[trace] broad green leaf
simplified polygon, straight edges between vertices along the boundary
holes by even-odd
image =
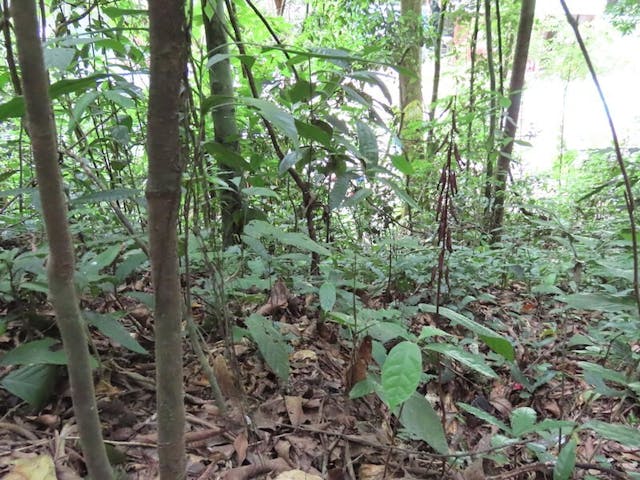
[[[591,420],[582,425],[580,429],[589,429],[594,431],[604,438],[615,441],[626,447],[640,448],[640,430],[634,427],[630,427],[625,425],[605,422],[597,420]]]
[[[331,253],[328,249],[311,240],[306,234],[295,232],[285,232],[280,234],[277,238],[281,243],[295,247],[300,249],[317,253],[321,255],[329,256]]]
[[[390,180],[382,176],[378,176],[377,180],[391,188],[396,195],[405,203],[413,208],[419,209],[420,208],[416,201],[410,196],[404,188],[399,186],[396,182]]]
[[[482,356],[468,352],[450,344],[444,343],[439,344],[426,344],[423,348],[443,354],[490,378],[497,378],[498,376],[485,362]]]
[[[365,378],[365,379],[355,384],[349,392],[349,399],[355,399],[360,398],[375,392],[377,387],[376,382],[369,378]]]
[[[259,196],[273,198],[278,198],[278,194],[273,190],[269,188],[261,187],[248,187],[242,189],[242,194],[249,196]]]
[[[330,192],[329,197],[329,206],[332,211],[340,207],[344,200],[348,189],[350,184],[349,177],[346,175],[339,175],[336,180]]]
[[[124,109],[131,108],[135,107],[135,103],[123,90],[119,89],[115,89],[111,90],[107,90],[103,93],[104,97]]]
[[[458,402],[457,405],[465,411],[490,424],[496,426],[509,435],[511,433],[511,429],[503,422],[484,410],[462,402]]]
[[[66,79],[56,82],[50,86],[49,91],[51,99],[55,99],[62,95],[88,90],[90,88],[95,89],[98,81],[109,77],[108,75],[102,74],[95,74],[90,76],[76,79]]]
[[[241,235],[242,241],[261,257],[266,260],[269,260],[271,256],[259,239],[248,235]]]
[[[24,282],[19,285],[21,289],[33,291],[41,293],[48,294],[49,291],[47,282],[42,281],[30,281],[28,282]]]
[[[297,149],[299,144],[298,133],[293,116],[273,103],[262,99],[258,99],[247,97],[246,97],[239,100],[250,106],[257,108],[262,116],[270,123],[284,133],[292,142],[295,149]]]
[[[256,314],[252,314],[246,321],[247,327],[261,354],[266,362],[275,374],[285,383],[288,379],[290,370],[289,361],[289,350],[285,339],[279,331],[274,327],[272,322],[263,316]]]
[[[367,167],[377,166],[379,159],[379,153],[377,139],[375,134],[370,126],[359,120],[356,123],[356,127],[358,139],[358,145],[360,154],[368,161]]]
[[[384,393],[385,401],[391,410],[406,401],[415,391],[419,383],[422,372],[422,355],[418,346],[414,342],[405,341],[396,345],[389,353],[382,369],[381,381]]]
[[[419,340],[421,340],[435,336],[447,336],[451,337],[452,335],[436,327],[428,326],[423,327],[419,336]]]
[[[6,180],[12,176],[20,170],[9,170],[1,173],[0,174],[0,182],[2,182]],[[0,196],[2,196],[2,193],[0,193]]]
[[[531,431],[535,424],[537,416],[536,411],[529,407],[520,407],[513,410],[510,417],[511,429],[513,436],[518,437]]]
[[[296,119],[296,126],[298,131],[300,135],[316,142],[330,149],[331,145],[331,134],[324,129],[317,126],[300,121]]]
[[[413,436],[424,441],[440,454],[449,454],[449,449],[444,431],[442,426],[441,419],[428,400],[423,396],[414,391],[411,396],[404,403],[400,416],[400,420],[405,430]]]
[[[124,258],[118,265],[116,269],[115,276],[119,284],[124,283],[127,277],[132,273],[139,267],[148,260],[147,256],[144,252],[139,251],[135,252],[129,252]]]
[[[0,383],[6,390],[30,404],[34,409],[38,410],[44,406],[54,392],[56,383],[61,369],[57,365],[41,364],[36,365],[27,365],[11,372],[2,379]]]
[[[47,337],[42,339],[29,342],[21,345],[7,352],[4,356],[0,358],[0,365],[21,365],[40,364],[63,365],[67,365],[67,358],[60,342],[53,338]],[[53,345],[59,348],[56,350],[52,350]]]
[[[124,314],[115,312],[103,314],[90,311],[84,311],[83,315],[87,323],[97,328],[103,334],[122,346],[134,352],[142,354],[148,354],[147,350],[142,347],[129,333],[119,320]]]
[[[250,164],[239,154],[221,143],[213,141],[206,141],[203,145],[206,151],[220,161],[224,168],[227,168],[236,171],[252,170]]]
[[[131,292],[126,292],[126,296],[130,297],[137,300],[153,310],[155,305],[155,299],[154,294],[149,293],[145,292],[133,291],[129,291]]]
[[[265,221],[257,220],[253,220],[245,226],[244,233],[252,237],[259,238],[265,235],[270,235],[276,237],[276,238],[283,233],[279,228],[275,227],[269,223]]]
[[[493,330],[470,319],[463,315],[448,308],[441,307],[438,311],[434,305],[426,304],[420,304],[419,307],[421,312],[434,313],[439,312],[440,315],[450,320],[455,324],[459,324],[478,335],[486,343],[488,347],[508,360],[513,360],[515,357],[515,351],[512,344],[505,338]]]
[[[371,195],[372,195],[373,191],[368,188],[364,188],[357,190],[354,194],[349,197],[343,202],[343,206],[350,207],[354,206],[364,199]]]
[[[73,107],[71,114],[71,120],[69,123],[68,131],[72,133],[76,125],[81,119],[88,107],[97,99],[100,94],[97,90],[93,90],[84,93],[78,98]]]
[[[321,309],[325,312],[328,312],[332,310],[335,304],[336,300],[336,285],[330,282],[326,282],[321,285],[319,292],[319,297]]]
[[[392,98],[387,85],[384,80],[380,78],[380,74],[378,72],[370,71],[356,71],[348,74],[348,76],[368,83],[377,86],[383,94],[390,105],[392,102]]]
[[[4,103],[0,104],[0,121],[2,121],[11,118],[18,118],[24,115],[24,98],[21,96],[17,96],[8,101]]]
[[[295,166],[295,165],[302,157],[300,150],[294,150],[287,153],[284,157],[280,163],[278,171],[280,176],[285,173],[291,168]]]
[[[122,188],[116,189],[94,192],[72,199],[70,203],[73,205],[79,205],[89,203],[109,202],[131,198],[142,197],[142,192],[136,189]]]
[[[585,310],[593,310],[607,312],[614,312],[635,310],[637,307],[631,297],[618,297],[613,295],[590,293],[588,294],[573,294],[556,297],[558,300],[565,303],[571,308]]]
[[[411,163],[402,155],[393,155],[391,158],[392,164],[403,174],[408,176],[414,174],[414,169]]]
[[[55,68],[63,71],[67,69],[73,60],[76,52],[75,48],[61,47],[52,47],[48,48],[44,48],[44,58],[46,69]]]
[[[382,343],[399,338],[410,340],[415,337],[408,331],[406,326],[390,321],[374,321],[367,330],[367,333],[372,337]]]
[[[574,437],[563,446],[558,456],[553,472],[553,480],[568,480],[572,475],[575,467],[577,443]]]

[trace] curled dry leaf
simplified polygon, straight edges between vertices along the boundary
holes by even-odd
[[[235,383],[233,375],[224,356],[218,354],[213,361],[213,367],[214,373],[221,391],[226,398],[235,398],[239,397],[239,393]]]
[[[347,394],[351,390],[354,385],[361,381],[366,379],[368,367],[372,359],[372,338],[368,335],[364,337],[357,350],[353,352],[350,363],[345,372],[345,389]]]
[[[297,427],[304,422],[305,418],[302,407],[302,403],[303,399],[299,396],[285,396],[285,403],[287,411],[288,416],[292,426]]]

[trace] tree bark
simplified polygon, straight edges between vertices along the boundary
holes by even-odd
[[[68,368],[74,412],[78,426],[81,443],[88,471],[92,478],[109,480],[113,477],[103,441],[97,408],[87,340],[74,283],[75,264],[74,251],[67,216],[67,209],[58,162],[56,130],[48,89],[48,80],[44,65],[42,46],[39,37],[35,2],[31,0],[13,0],[11,10],[15,24],[15,30],[28,124],[46,232],[49,240],[48,275],[49,291],[68,362]]]
[[[227,57],[212,65],[209,73],[211,94],[224,97],[227,99],[213,109],[214,136],[215,141],[234,153],[240,154],[238,131],[235,112],[233,78],[230,61]],[[227,163],[222,158],[218,163],[219,175],[227,184],[229,190],[221,190],[219,194],[221,209],[223,236],[223,247],[239,243],[244,226],[244,219],[242,198],[239,191],[239,186],[233,182],[233,178],[242,177],[243,172],[238,166]],[[229,53],[228,40],[224,23],[225,14],[224,0],[202,0],[202,5],[206,42],[208,54],[212,56],[218,54],[226,55]],[[211,18],[207,16],[205,6],[208,4],[216,7]]]
[[[496,169],[494,202],[491,221],[492,243],[500,241],[504,218],[504,207],[506,191],[506,183],[510,168],[510,163],[515,139],[527,64],[529,47],[535,13],[535,0],[522,0],[517,38],[509,90],[511,103],[507,111],[502,137],[508,142],[501,150]]]
[[[485,173],[486,182],[484,194],[487,202],[485,212],[485,219],[489,222],[492,209],[491,205],[494,201],[494,183],[495,142],[495,138],[497,126],[497,122],[496,79],[495,68],[493,56],[493,43],[491,9],[491,0],[484,0],[485,27],[486,29],[486,44],[488,71],[490,87],[489,128],[486,144],[487,150]]]
[[[149,215],[149,241],[151,257],[152,280],[155,292],[155,342],[158,431],[158,449],[161,480],[180,480],[186,477],[186,458],[184,433],[185,423],[181,323],[182,315],[178,263],[177,218],[181,195],[181,167],[179,130],[180,87],[186,66],[185,4],[183,0],[151,0],[149,4],[150,32],[150,49],[151,55],[147,145],[149,162],[146,192]]]
[[[442,40],[446,13],[448,6],[448,0],[442,0],[440,8],[437,12],[437,27],[434,48],[434,69],[430,104],[428,118],[430,123],[429,126],[427,143],[428,147],[428,154],[431,156],[436,149],[437,141],[434,134],[436,109],[436,105],[439,95],[439,88],[441,76],[441,66]]]

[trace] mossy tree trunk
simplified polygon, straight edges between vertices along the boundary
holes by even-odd
[[[42,46],[39,36],[35,2],[31,0],[13,0],[10,10],[14,18],[19,61],[31,145],[36,167],[36,173],[46,231],[49,242],[49,253],[47,269],[50,295],[68,362],[68,368],[74,412],[87,468],[92,478],[110,480],[112,473],[103,442],[98,414],[86,335],[74,282],[75,262],[73,245],[68,222],[66,199],[63,192],[62,178],[58,165],[58,151],[54,118],[48,91],[48,80],[44,65]]]
[[[183,0],[151,0],[149,4],[150,32],[150,51],[151,55],[147,145],[149,162],[146,192],[149,215],[149,240],[155,303],[154,315],[158,428],[158,449],[161,480],[180,480],[186,477],[186,461],[184,431],[185,425],[181,320],[182,314],[178,262],[177,219],[181,197],[181,181],[182,165],[179,134],[180,86],[186,67],[185,4]]]
[[[240,154],[238,131],[235,112],[233,77],[229,58],[222,58],[212,66],[209,73],[211,94],[226,98],[213,109],[214,137],[216,142],[223,146],[234,154]],[[244,211],[242,199],[239,189],[243,173],[241,167],[232,164],[222,158],[218,162],[218,172],[222,179],[226,182],[228,189],[219,191],[221,210],[223,247],[238,243],[244,227]],[[202,0],[202,7],[205,29],[206,43],[209,56],[220,55],[228,55],[229,51],[227,35],[225,29],[225,15],[224,0]]]

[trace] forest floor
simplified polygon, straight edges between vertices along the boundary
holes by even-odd
[[[470,303],[466,308],[473,312],[477,322],[496,317],[509,327],[505,334],[516,341],[516,359],[522,370],[537,376],[528,390],[513,380],[509,369],[497,370],[501,377],[493,380],[478,377],[459,366],[447,364],[451,375],[439,375],[422,390],[441,417],[452,455],[438,455],[423,442],[403,437],[397,421],[375,394],[351,401],[345,393],[345,381],[353,382],[354,365],[368,365],[371,359],[365,343],[354,348],[352,339],[343,337],[337,324],[320,321],[317,310],[306,298],[291,298],[288,305],[272,313],[274,320],[281,321],[294,349],[290,356],[291,372],[289,383],[283,387],[262,360],[255,346],[245,339],[234,344],[238,372],[225,363],[223,342],[208,342],[208,353],[230,407],[222,415],[214,403],[210,384],[187,344],[185,360],[188,479],[223,478],[229,480],[259,478],[352,480],[449,478],[460,480],[553,478],[553,463],[533,454],[527,436],[504,448],[492,448],[491,438],[501,433],[498,428],[459,409],[458,401],[470,404],[509,424],[509,415],[516,407],[533,407],[539,420],[559,419],[583,422],[597,418],[609,423],[640,416],[640,407],[629,398],[595,398],[584,395],[591,388],[580,374],[579,358],[567,345],[566,339],[586,331],[594,313],[578,312],[559,335],[548,327],[563,324],[550,300],[532,299],[522,284],[512,284],[508,289],[489,291],[495,301]],[[151,358],[116,347],[97,332],[91,334],[103,365],[97,376],[97,397],[110,455],[125,478],[150,479],[157,477],[154,365]],[[79,478],[83,468],[67,381],[62,377],[50,402],[36,413],[5,390],[0,389],[0,477],[14,479],[54,479],[52,459],[59,479]],[[630,478],[628,474],[640,471],[640,450],[598,437],[589,430],[578,431],[577,463],[573,478]],[[84,303],[87,308],[102,312],[126,309],[125,323],[143,347],[153,352],[151,311],[122,292],[118,299],[110,295]],[[25,340],[25,325],[15,323],[0,338],[0,352],[6,352]],[[412,332],[430,324],[462,337],[465,333],[440,321],[433,315],[423,314],[410,320]],[[202,306],[194,303],[194,319],[201,324],[205,315]],[[368,299],[367,308],[383,307],[382,299]],[[53,315],[49,305],[40,305],[39,316]],[[237,306],[236,310],[255,311],[261,306]],[[148,281],[142,281],[135,287],[149,291]],[[234,384],[234,377],[242,379],[242,393]],[[545,367],[560,373],[544,377]],[[16,305],[0,305],[2,314]],[[0,366],[0,378],[11,368]],[[31,340],[42,334],[31,330]]]

